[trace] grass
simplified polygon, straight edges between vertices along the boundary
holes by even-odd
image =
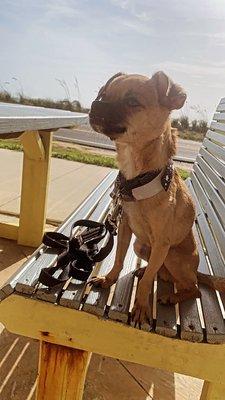
[[[67,147],[66,148],[56,144],[53,144],[52,157],[73,161],[100,166],[108,167],[117,169],[117,163],[115,157],[108,156],[97,154],[92,154],[85,150],[75,148]],[[12,150],[17,151],[23,151],[22,144],[17,140],[9,139],[7,140],[0,140],[0,148]],[[178,172],[184,181],[189,175],[189,172],[183,169],[178,168]]]
[[[206,133],[201,132],[197,132],[189,130],[184,130],[186,131],[178,131],[178,137],[182,139],[191,140],[201,142],[204,140],[205,134]]]

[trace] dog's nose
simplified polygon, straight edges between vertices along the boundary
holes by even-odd
[[[105,118],[110,115],[111,111],[111,107],[110,103],[104,101],[100,101],[97,100],[93,101],[91,107],[90,116],[96,117]]]

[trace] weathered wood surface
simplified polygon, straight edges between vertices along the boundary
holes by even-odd
[[[11,104],[0,103],[0,138],[1,134],[10,133],[21,132],[33,130],[48,130],[61,128],[66,127],[71,127],[75,125],[80,123],[84,123],[88,118],[87,114],[79,113],[72,112],[68,111],[51,109],[39,107],[34,107]]]
[[[18,292],[31,295],[37,282],[37,277],[39,276],[41,268],[49,266],[54,263],[57,257],[57,252],[46,248],[46,246],[42,245],[32,255],[0,290],[0,300],[11,294],[15,288]],[[116,172],[111,172],[106,177],[98,186],[74,212],[62,223],[58,230],[60,232],[68,236],[73,222],[79,219],[88,218],[95,208],[97,203],[102,197],[109,187],[114,181],[116,176]]]
[[[103,316],[105,312],[107,302],[110,292],[110,288],[101,288],[92,286],[83,306],[82,310],[96,315]],[[117,240],[115,240],[113,249],[112,250],[108,257],[102,262],[97,274],[99,276],[105,276],[110,271],[113,266],[114,261],[116,252]]]
[[[98,203],[98,204],[93,213],[89,215],[89,219],[95,221],[102,222],[111,202],[110,194],[112,190],[110,186],[109,189],[105,193]],[[75,302],[77,309],[82,298],[83,292],[85,285],[84,283],[74,279],[68,287],[66,291],[64,292],[65,296],[68,295],[74,305]],[[49,301],[55,303],[62,290],[62,285],[55,289],[54,288],[50,290],[43,285],[39,285],[36,295],[37,298],[42,300]],[[65,300],[64,296],[63,294],[63,299]]]
[[[173,337],[177,337],[177,321],[176,310],[175,305],[167,305],[158,303],[159,299],[166,294],[174,293],[174,286],[172,283],[163,281],[158,276],[157,281],[157,295],[156,318],[156,333],[166,336]]]
[[[82,400],[85,378],[91,355],[91,353],[85,351],[49,343],[45,342],[41,342],[39,362],[39,376],[36,400]]]
[[[134,242],[135,238],[132,236],[131,242],[126,255],[123,268],[119,276],[119,278],[116,284],[114,293],[110,307],[108,315],[112,319],[123,322],[127,322],[129,315],[128,315],[134,279],[133,271],[135,270],[137,263],[137,257],[134,252],[133,247]]]

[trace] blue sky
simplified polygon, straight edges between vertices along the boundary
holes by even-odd
[[[192,116],[191,107],[198,107],[210,117],[220,98],[225,96],[225,0],[219,0],[157,0],[47,0],[1,0],[0,23],[1,50],[0,55],[0,83],[13,93],[19,91],[19,83],[11,78],[16,77],[21,81],[25,94],[32,96],[63,98],[65,94],[56,79],[65,79],[70,89],[71,98],[78,97],[74,82],[76,76],[79,83],[82,105],[89,106],[103,82],[118,71],[140,73],[151,76],[156,70],[163,70],[188,91],[188,101],[183,112]]]

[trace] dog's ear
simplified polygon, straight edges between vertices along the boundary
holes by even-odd
[[[98,100],[102,97],[106,90],[106,89],[111,82],[115,79],[120,76],[125,75],[124,73],[120,72],[119,72],[115,74],[106,82],[107,83],[103,86],[102,86],[98,93],[96,100]]]
[[[159,103],[164,106],[171,110],[175,109],[179,109],[183,106],[187,96],[183,89],[180,85],[174,83],[164,72],[160,71],[152,75],[152,79],[155,84],[159,98]]]

